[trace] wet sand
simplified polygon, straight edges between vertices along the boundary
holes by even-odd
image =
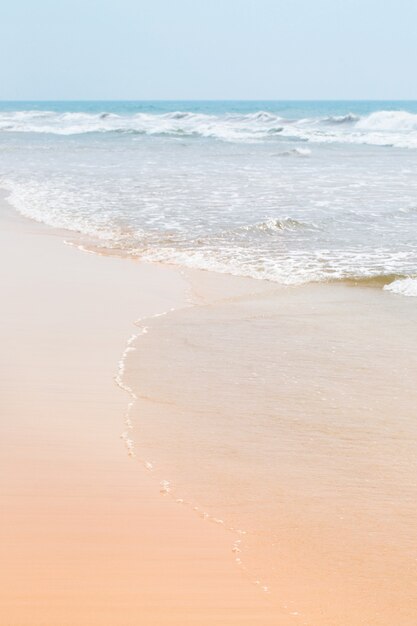
[[[3,201],[0,216],[1,323],[0,328],[0,409],[1,413],[0,536],[0,598],[2,626],[78,626],[251,625],[288,624],[287,617],[271,605],[268,595],[260,592],[236,566],[231,549],[234,538],[219,525],[206,522],[186,508],[161,495],[154,475],[129,457],[120,435],[125,429],[124,418],[128,397],[114,382],[118,361],[134,328],[133,320],[186,304],[188,285],[176,269],[141,264],[133,261],[83,253],[62,243],[63,235],[14,215]]]
[[[147,333],[135,342],[136,351],[127,355],[125,381],[139,395],[130,415],[142,453],[162,479],[169,479],[172,492],[228,526],[247,531],[236,542],[235,561],[263,586],[268,585],[270,601],[277,611],[286,610],[288,625],[294,622],[316,626],[414,626],[417,613],[417,420],[417,353],[417,300],[384,292],[381,285],[365,286],[338,284],[311,285],[291,288],[225,276],[188,273],[198,305],[151,321]]]

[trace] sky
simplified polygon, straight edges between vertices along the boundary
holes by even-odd
[[[0,100],[128,99],[417,99],[416,65],[417,61],[417,0],[76,0],[3,0],[0,18]]]

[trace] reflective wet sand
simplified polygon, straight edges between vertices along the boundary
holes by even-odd
[[[197,305],[148,322],[148,332],[136,341],[136,351],[128,355],[125,379],[139,397],[131,413],[134,440],[141,459],[153,465],[158,480],[168,481],[171,493],[227,527],[237,530],[232,558],[250,580],[265,589],[274,607],[287,613],[288,623],[352,626],[360,624],[414,626],[417,612],[417,489],[416,485],[417,467],[417,355],[417,311],[414,300],[385,292],[380,288],[339,284],[279,289],[270,284],[190,273]]]

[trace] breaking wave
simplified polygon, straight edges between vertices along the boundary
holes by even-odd
[[[345,115],[335,116],[331,116],[323,120],[331,124],[343,124],[355,122],[360,119],[359,118],[358,116],[351,113],[349,113]]]
[[[417,167],[414,152],[347,147],[348,143],[417,147],[417,115],[409,112],[380,110],[369,113],[369,104],[284,104],[271,113],[271,104],[258,105],[248,114],[248,103],[197,104],[184,111],[181,104],[102,103],[70,104],[60,103],[47,105],[50,110],[10,111],[0,107],[0,185],[10,191],[10,200],[23,215],[75,233],[71,238],[93,248],[163,262],[269,280],[286,285],[317,281],[350,280],[364,284],[392,285],[386,290],[409,296],[416,283],[398,282],[417,275],[417,251],[414,234],[417,227]],[[330,149],[318,144],[334,143]]]
[[[77,135],[87,133],[122,133],[154,136],[192,137],[211,138],[224,141],[239,142],[286,140],[296,140],[317,143],[346,143],[413,148],[417,148],[417,115],[403,110],[391,111],[377,111],[360,117],[352,113],[323,117],[316,117],[296,119],[286,119],[276,114],[266,111],[244,114],[229,113],[217,114],[198,113],[189,111],[177,111],[166,113],[142,113],[125,114],[102,111],[98,113],[80,112],[63,112],[29,110],[25,111],[4,111],[0,113],[0,132],[29,133],[46,133],[60,135]],[[300,151],[299,156],[306,155]]]
[[[161,114],[144,113],[128,114],[73,112],[58,113],[53,111],[19,111],[0,113],[0,132],[33,133],[46,133],[60,135],[75,135],[89,133],[119,133],[152,135],[195,136],[231,141],[260,139],[280,133],[283,129],[280,116],[261,111],[253,114],[241,115],[226,114],[218,115],[178,111]]]
[[[363,130],[382,131],[397,131],[404,132],[417,130],[417,114],[413,114],[405,111],[378,111],[358,120],[356,128]]]

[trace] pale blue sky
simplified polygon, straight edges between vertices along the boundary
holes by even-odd
[[[348,99],[417,99],[417,0],[212,0],[4,0],[0,15],[0,99]]]

